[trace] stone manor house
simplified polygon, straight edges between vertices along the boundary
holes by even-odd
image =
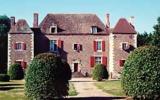
[[[34,56],[40,53],[49,52],[54,53],[62,58],[62,59],[67,61],[70,65],[73,73],[79,72],[83,75],[90,75],[94,65],[99,63],[104,64],[108,71],[111,78],[118,78],[121,72],[124,63],[128,55],[133,49],[137,47],[137,35],[133,23],[133,16],[130,21],[129,21],[124,18],[120,18],[116,25],[114,27],[110,27],[110,17],[108,13],[106,16],[106,25],[94,14],[47,14],[40,24],[39,23],[38,13],[34,13],[33,18],[33,27],[30,27],[25,19],[20,19],[15,22],[15,17],[11,17],[11,28],[8,34],[8,68],[12,64],[16,63],[20,63],[24,70],[29,65]]]

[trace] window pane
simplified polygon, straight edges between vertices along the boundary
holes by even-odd
[[[57,51],[57,47],[56,40],[50,40],[50,51]]]
[[[95,63],[97,64],[101,64],[101,57],[95,57]]]
[[[22,47],[21,43],[16,43],[16,50],[21,50],[22,48]]]
[[[97,50],[102,50],[102,48],[101,41],[97,41]]]

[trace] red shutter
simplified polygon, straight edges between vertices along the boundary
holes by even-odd
[[[103,56],[102,59],[102,64],[106,66],[107,68],[107,57]]]
[[[97,45],[96,41],[93,42],[93,47],[95,53],[97,51],[96,46]]]
[[[16,43],[14,43],[13,46],[14,49],[16,49]]]
[[[119,60],[119,66],[122,66],[120,67],[124,66],[125,60]]]
[[[95,59],[92,55],[90,58],[90,66],[93,67],[94,67],[95,61]]]
[[[23,61],[21,61],[21,67],[24,69],[26,69],[27,65],[27,63]]]
[[[26,43],[23,43],[22,45],[22,49],[25,50],[26,50]]]
[[[102,41],[102,51],[105,51],[105,41]]]
[[[58,46],[59,48],[63,48],[63,41],[62,40],[58,40]]]
[[[82,52],[82,45],[80,43],[80,49]]]

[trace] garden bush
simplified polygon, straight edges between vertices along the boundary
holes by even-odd
[[[159,100],[160,94],[160,49],[156,47],[150,46],[144,46],[146,47],[141,47],[134,50],[129,56],[124,65],[124,68],[122,72],[122,87],[126,95],[133,97],[134,99],[149,100]]]
[[[10,78],[10,76],[6,74],[0,74],[0,81],[3,82],[9,82]]]
[[[108,79],[108,75],[109,77],[108,72],[105,66],[101,64],[97,64],[96,66],[95,64],[93,71],[92,76],[94,80],[101,81],[103,79]]]
[[[24,72],[20,64],[12,64],[9,69],[9,75],[11,80],[20,80],[24,78]]]
[[[66,67],[65,65],[60,58],[51,53],[43,53],[36,56],[35,56],[27,70],[25,80],[25,93],[28,98],[32,100],[52,100],[56,98],[63,98],[63,97],[68,95],[69,85],[69,84],[68,80],[71,78],[66,75],[68,74],[66,70],[70,70],[70,67]]]

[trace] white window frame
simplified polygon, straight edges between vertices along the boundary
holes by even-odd
[[[23,46],[24,42],[20,42],[22,41],[18,42],[15,42],[16,44],[15,43],[16,47],[19,42],[21,45],[21,49],[16,49],[15,47],[15,51],[24,51],[23,48]]]
[[[53,52],[57,52],[58,51],[58,47],[57,44],[58,46],[58,41],[56,40],[48,40],[50,41],[49,44],[50,42],[49,47],[50,45],[50,50],[48,51]],[[52,48],[51,44],[51,41],[57,42],[53,44],[54,46],[52,51],[51,47]],[[57,46],[55,51],[55,44]]]
[[[130,44],[128,42],[121,42],[120,47],[121,50],[123,50],[123,44],[125,43],[126,45]]]
[[[55,34],[53,33],[57,33],[57,25],[52,25],[50,28],[50,33]],[[55,32],[52,32],[52,28],[55,28]]]
[[[100,39],[97,39],[95,40],[97,45],[96,46],[97,53],[98,52],[102,52],[102,41],[104,40]],[[98,42],[101,42],[101,50],[99,50],[97,49],[98,47]]]
[[[94,56],[95,62],[93,63],[98,64],[102,64],[102,56]],[[101,58],[101,62],[100,63],[96,63],[96,57],[100,57]]]
[[[98,30],[97,26],[91,26],[91,33],[94,34],[98,32]],[[95,28],[95,32],[94,30]]]
[[[79,45],[83,45],[79,43],[74,43],[72,47],[74,51],[78,51],[74,49],[74,45],[77,44],[77,47]]]

